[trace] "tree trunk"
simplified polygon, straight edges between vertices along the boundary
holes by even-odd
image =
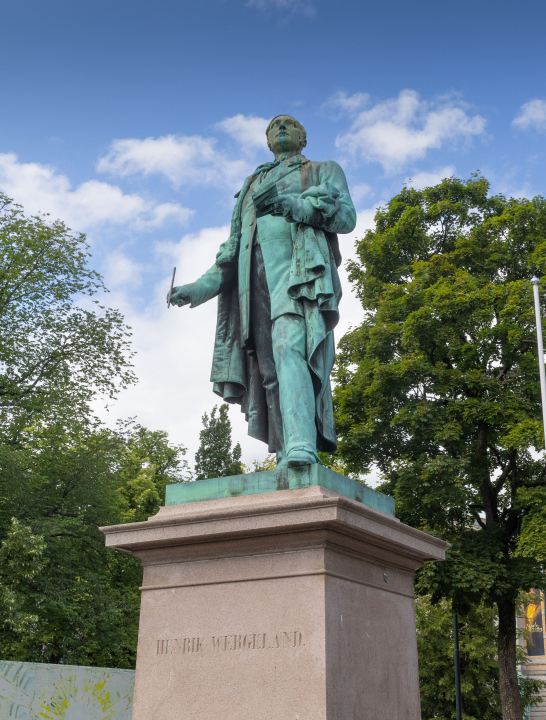
[[[516,603],[508,600],[497,604],[499,619],[498,644],[499,676],[499,686],[503,720],[522,720],[522,708],[518,685],[516,661]]]

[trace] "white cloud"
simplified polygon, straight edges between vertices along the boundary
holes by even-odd
[[[268,120],[260,117],[250,116],[246,116],[242,114],[238,114],[234,116],[226,118],[220,122],[216,123],[215,127],[223,131],[239,143],[244,148],[268,150],[265,132],[269,122]]]
[[[258,150],[269,154],[265,133],[268,122],[265,118],[240,113],[214,124],[212,129],[224,133],[236,141],[245,151],[245,158],[232,157],[219,146],[217,138],[198,135],[188,136],[172,134],[158,137],[117,139],[112,142],[106,154],[97,161],[97,171],[120,177],[135,175],[164,175],[176,186],[209,184],[228,187],[240,186],[243,180],[257,166],[252,157]]]
[[[89,180],[73,188],[68,178],[51,167],[35,163],[21,163],[14,153],[0,154],[0,189],[24,207],[25,211],[32,214],[49,213],[52,219],[61,219],[69,226],[78,231],[86,230],[92,227],[107,223],[121,225],[135,222],[150,223],[155,227],[167,219],[185,222],[190,216],[192,211],[171,203],[167,212],[163,204],[158,206],[137,194],[126,194],[117,186],[95,180]]]
[[[204,228],[194,233],[185,234],[178,243],[167,242],[155,243],[155,249],[158,257],[163,260],[167,260],[178,267],[176,280],[176,284],[179,285],[194,281],[213,265],[220,245],[230,236],[230,225],[220,227]]]
[[[523,130],[534,129],[542,132],[546,132],[546,101],[539,99],[534,99],[521,106],[519,115],[513,120],[512,124],[517,127]]]
[[[456,171],[455,166],[446,166],[434,171],[422,172],[414,174],[406,180],[406,183],[416,189],[420,189],[438,184],[444,179],[454,176]]]
[[[157,138],[150,137],[143,139],[131,138],[114,140],[109,149],[108,154],[100,159],[97,164],[97,171],[122,176],[137,174],[163,174],[176,183],[186,180],[196,181],[200,179],[204,165],[211,172],[211,165],[215,158],[214,139],[195,136],[189,137],[169,135]]]
[[[183,207],[176,203],[161,203],[153,208],[148,217],[139,218],[135,223],[136,229],[147,230],[152,230],[161,227],[167,223],[177,223],[183,225],[193,216],[195,211]]]
[[[361,183],[356,185],[353,185],[349,188],[350,190],[351,197],[354,203],[358,203],[371,193],[373,189],[369,184],[365,183]]]
[[[389,99],[359,113],[349,131],[336,139],[336,146],[349,155],[359,155],[364,161],[379,161],[387,172],[394,172],[408,162],[423,158],[429,150],[439,148],[446,142],[471,138],[484,132],[486,120],[479,115],[470,116],[465,106],[456,98],[443,98],[436,102],[429,102],[421,100],[417,92],[410,90],[403,90],[398,97]]]
[[[290,15],[298,13],[310,17],[314,17],[316,14],[316,8],[313,2],[309,0],[248,0],[247,6],[256,7],[263,10],[273,9],[286,12]]]
[[[135,288],[141,286],[143,281],[143,275],[146,269],[145,265],[135,262],[120,250],[116,250],[108,255],[103,267],[103,272],[105,279],[105,283],[108,288],[115,291],[124,286],[131,286],[127,289],[133,291]]]
[[[184,183],[198,184],[203,183],[232,185],[241,181],[251,171],[246,161],[229,159],[221,152],[216,149],[216,139],[197,136],[187,136],[167,135],[156,138],[150,137],[144,139],[132,138],[114,140],[105,156],[98,160],[97,171],[123,177],[137,174],[148,175],[157,174],[166,176],[174,185],[179,186]]]
[[[363,317],[363,308],[354,291],[349,280],[346,268],[347,260],[356,260],[356,243],[364,237],[366,231],[375,227],[375,216],[379,203],[372,207],[361,211],[357,213],[357,223],[353,233],[339,236],[340,250],[344,261],[339,269],[343,292],[340,308],[340,320],[335,332],[336,341],[339,341],[350,328],[361,324]]]
[[[344,91],[339,91],[330,98],[325,104],[326,107],[338,108],[343,112],[349,114],[353,114],[360,109],[367,105],[370,99],[370,95],[366,93],[355,93],[349,96]]]

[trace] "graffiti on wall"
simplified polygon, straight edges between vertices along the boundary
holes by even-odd
[[[134,671],[127,670],[33,663],[27,663],[0,661],[0,719],[9,720],[131,720],[134,683]]]

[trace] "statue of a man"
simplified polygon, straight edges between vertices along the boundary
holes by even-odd
[[[171,304],[197,306],[218,295],[218,316],[211,379],[214,391],[227,402],[240,404],[248,422],[248,434],[269,444],[269,451],[277,453],[277,467],[295,467],[319,462],[317,451],[334,452],[337,448],[329,377],[335,358],[333,330],[337,323],[341,288],[337,269],[341,261],[336,233],[350,233],[355,227],[356,215],[343,171],[336,162],[311,162],[301,154],[306,144],[306,130],[290,115],[279,115],[271,121],[266,131],[268,146],[275,156],[274,162],[261,165],[244,182],[234,208],[229,239],[221,245],[214,266],[193,283],[173,288]]]

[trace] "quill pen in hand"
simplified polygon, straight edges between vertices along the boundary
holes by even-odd
[[[168,297],[167,304],[168,308],[170,307],[171,303],[171,299],[174,287],[174,283],[176,270],[176,265],[173,269],[172,279],[171,282],[170,291]]]

